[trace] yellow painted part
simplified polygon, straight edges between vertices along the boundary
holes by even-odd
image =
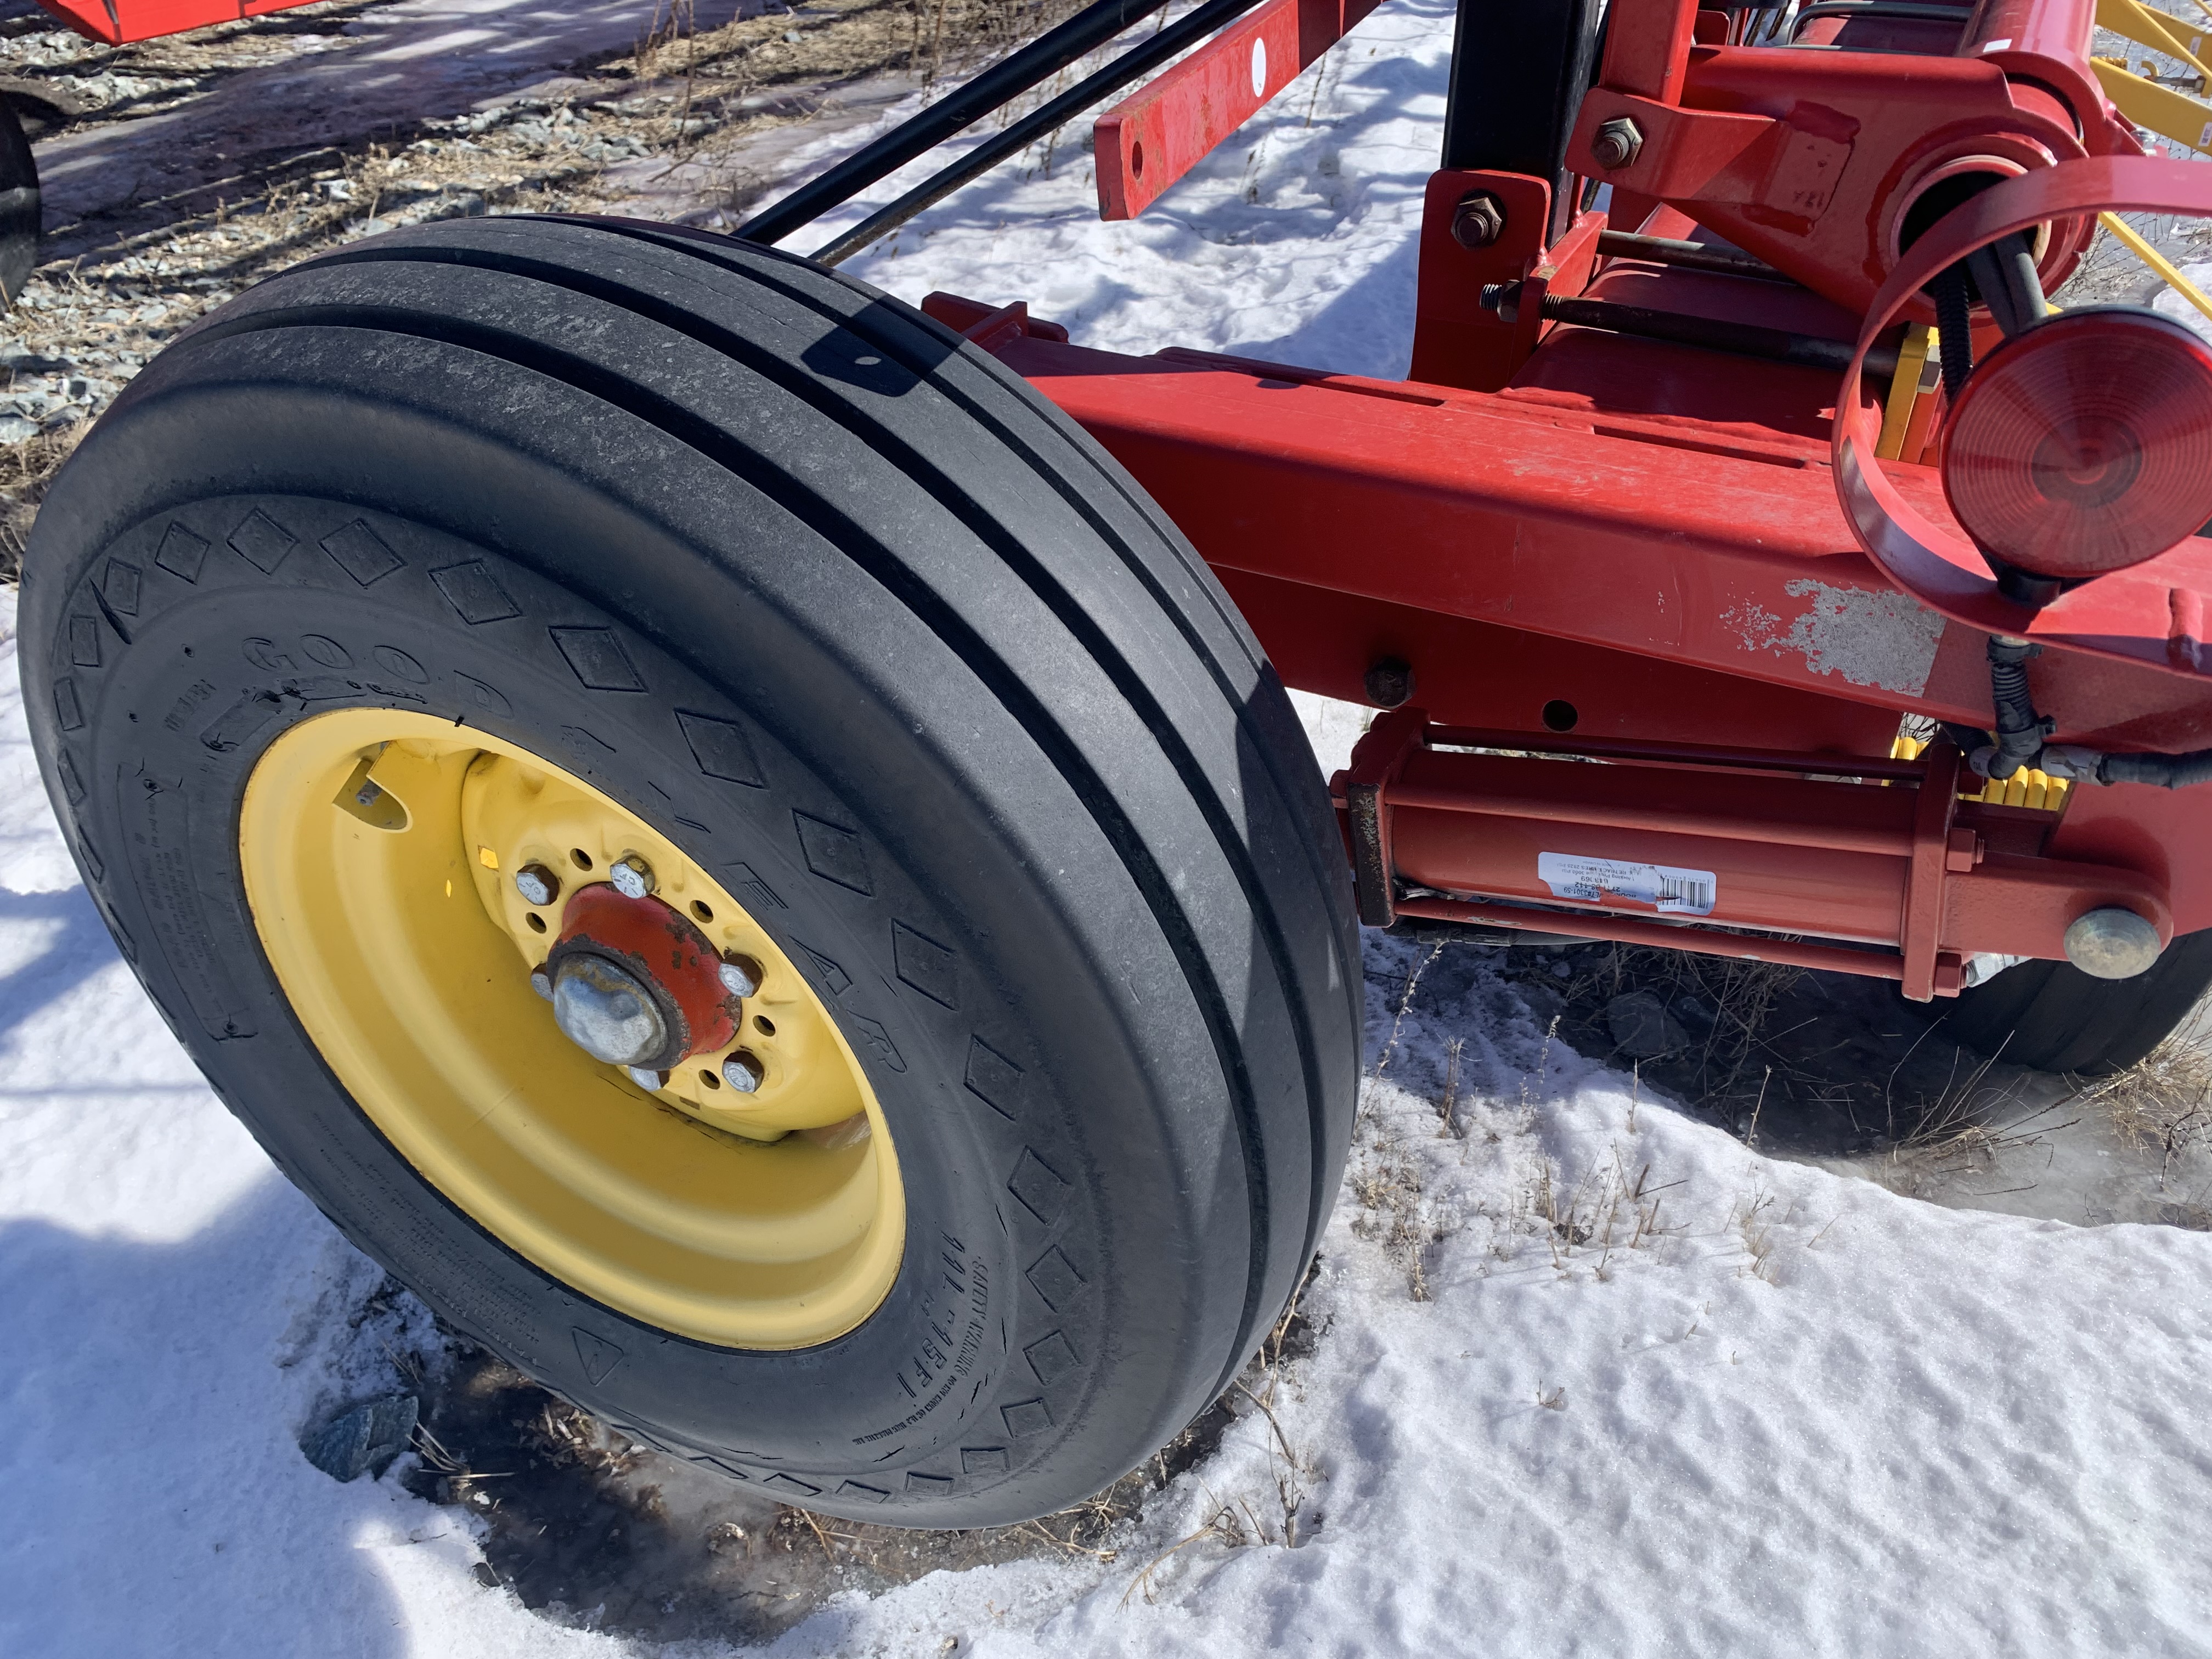
[[[1968,772],[1963,775],[1975,786],[1960,791],[1959,799],[2054,811],[2063,809],[2071,781],[2052,777],[2039,769],[2022,769],[2004,781],[1981,779]],[[1922,741],[1899,736],[1893,741],[1891,758],[1915,759],[1929,746]]]
[[[1928,365],[1939,362],[1939,332],[1929,325],[1909,324],[1899,351],[1899,362],[1885,405],[1883,423],[1875,453],[1879,459],[1898,459],[1918,398],[1931,388],[1926,386]]]
[[[2199,151],[2212,155],[2212,106],[2173,89],[2150,82],[2108,60],[2094,57],[2089,64],[2111,101],[2130,121]]]
[[[897,1162],[878,1102],[829,1010],[741,905],[662,835],[590,785],[520,747],[421,714],[348,708],[301,723],[275,743],[248,779],[239,835],[246,888],[261,944],[296,1014],[330,1067],[377,1127],[431,1185],[510,1248],[580,1294],[656,1328],[723,1346],[786,1350],[825,1342],[855,1328],[878,1308],[897,1273],[907,1224]],[[569,1043],[527,980],[557,932],[559,903],[535,913],[503,874],[534,860],[560,873],[565,896],[631,853],[652,865],[659,896],[686,912],[720,949],[750,956],[763,969],[740,1042],[765,1064],[767,1081],[753,1102],[701,1079],[720,1056],[695,1059],[655,1095]]]
[[[2118,216],[2108,211],[2099,214],[2100,223],[2202,313],[2212,320],[2212,301],[2174,265]]]
[[[2184,26],[2179,20],[2141,3],[2141,0],[2098,0],[2095,14],[2097,25],[2145,46],[2188,64],[2202,78],[2212,78],[2201,58],[2204,49],[2205,32]]]

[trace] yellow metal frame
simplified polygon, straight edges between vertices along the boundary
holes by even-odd
[[[431,1185],[502,1243],[580,1294],[656,1328],[721,1346],[786,1350],[824,1342],[857,1327],[878,1306],[896,1277],[905,1240],[903,1189],[889,1132],[865,1074],[828,1009],[742,905],[663,835],[582,780],[520,747],[421,714],[348,708],[304,721],[274,743],[248,778],[239,832],[246,888],[260,941],[296,1015],[331,1070],[377,1127]],[[569,1043],[527,980],[558,930],[558,903],[537,911],[516,893],[511,874],[523,861],[544,861],[574,888],[629,854],[650,861],[662,896],[685,911],[719,948],[751,957],[763,973],[738,1042],[763,1060],[768,1076],[757,1102],[703,1080],[720,1056],[696,1060],[654,1094]]]

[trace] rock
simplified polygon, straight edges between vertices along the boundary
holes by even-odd
[[[1681,1024],[1669,1014],[1663,1000],[1652,990],[1641,989],[1613,998],[1605,1007],[1606,1024],[1620,1054],[1638,1060],[1655,1058],[1686,1046],[1689,1039]]]
[[[418,1400],[412,1395],[392,1395],[362,1402],[345,1410],[303,1437],[299,1444],[308,1462],[340,1482],[349,1482],[366,1471],[378,1474],[410,1445],[417,1419]]]
[[[39,422],[18,413],[0,416],[0,444],[15,444],[26,441],[38,434],[40,429]]]

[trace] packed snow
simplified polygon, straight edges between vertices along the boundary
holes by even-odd
[[[1767,1158],[1559,1042],[1487,957],[1369,938],[1370,1066],[1353,1165],[1303,1305],[1317,1340],[1283,1366],[1269,1412],[1246,1408],[1214,1454],[1158,1494],[1103,1559],[1061,1554],[932,1576],[874,1596],[845,1592],[774,1644],[776,1654],[1881,1654],[2212,1653],[2212,1565],[2197,1538],[2212,1488],[2212,1235],[2142,1224],[2096,1227],[1928,1206],[1848,1176]],[[0,1650],[27,1655],[594,1655],[645,1651],[640,1640],[542,1616],[483,1580],[477,1524],[380,1479],[340,1485],[306,1463],[297,1439],[331,1406],[396,1384],[395,1357],[435,1343],[425,1321],[284,1182],[210,1094],[112,947],[57,833],[29,752],[14,668],[13,596],[0,599],[0,1324],[11,1336],[0,1400]],[[910,300],[933,288],[1030,306],[1088,343],[1140,351],[1174,343],[1383,375],[1404,372],[1420,185],[1435,157],[1451,9],[1442,0],[1394,0],[1139,222],[1100,225],[1077,133],[1048,173],[1036,155],[937,210],[851,268]],[[1357,719],[1304,699],[1321,761],[1340,764]]]

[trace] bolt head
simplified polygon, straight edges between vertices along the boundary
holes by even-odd
[[[635,899],[643,898],[654,892],[657,884],[650,864],[640,855],[630,854],[616,861],[610,868],[610,882],[625,897]]]
[[[526,903],[533,907],[544,907],[552,904],[557,898],[561,890],[560,878],[544,865],[533,862],[524,865],[515,872],[514,882],[517,891]]]
[[[764,1080],[765,1070],[758,1060],[749,1052],[742,1050],[725,1060],[722,1070],[723,1079],[731,1088],[739,1092],[750,1094],[757,1091]]]
[[[1395,708],[1407,702],[1413,694],[1415,678],[1413,668],[1401,659],[1391,657],[1380,659],[1368,670],[1364,678],[1364,687],[1370,701],[1384,708]]]
[[[1462,199],[1454,211],[1450,234],[1460,245],[1472,251],[1492,245],[1503,233],[1506,222],[1504,205],[1500,198],[1490,191],[1474,191]]]
[[[649,1092],[657,1092],[665,1085],[663,1075],[657,1071],[640,1066],[626,1066],[625,1070],[631,1080],[642,1089]]]
[[[1620,117],[1603,122],[1592,137],[1592,155],[1600,166],[1608,170],[1616,170],[1632,165],[1639,153],[1644,139],[1640,128],[1632,118]]]
[[[2114,907],[2094,909],[2075,920],[2063,937],[2067,960],[2081,971],[2096,978],[2116,980],[2132,978],[2146,971],[2158,960],[2161,949],[2154,927],[2131,910]]]
[[[719,966],[718,973],[721,984],[730,995],[740,999],[750,997],[757,994],[763,981],[763,973],[759,963],[751,958],[740,955],[732,955],[724,959]]]
[[[577,955],[563,959],[553,976],[553,1003],[556,1022],[564,1035],[599,1061],[633,1067],[660,1052],[670,1038],[662,1013],[645,986],[626,970],[598,956]]]
[[[532,969],[529,978],[532,990],[543,999],[551,1002],[554,997],[554,988],[551,974],[543,966]]]

